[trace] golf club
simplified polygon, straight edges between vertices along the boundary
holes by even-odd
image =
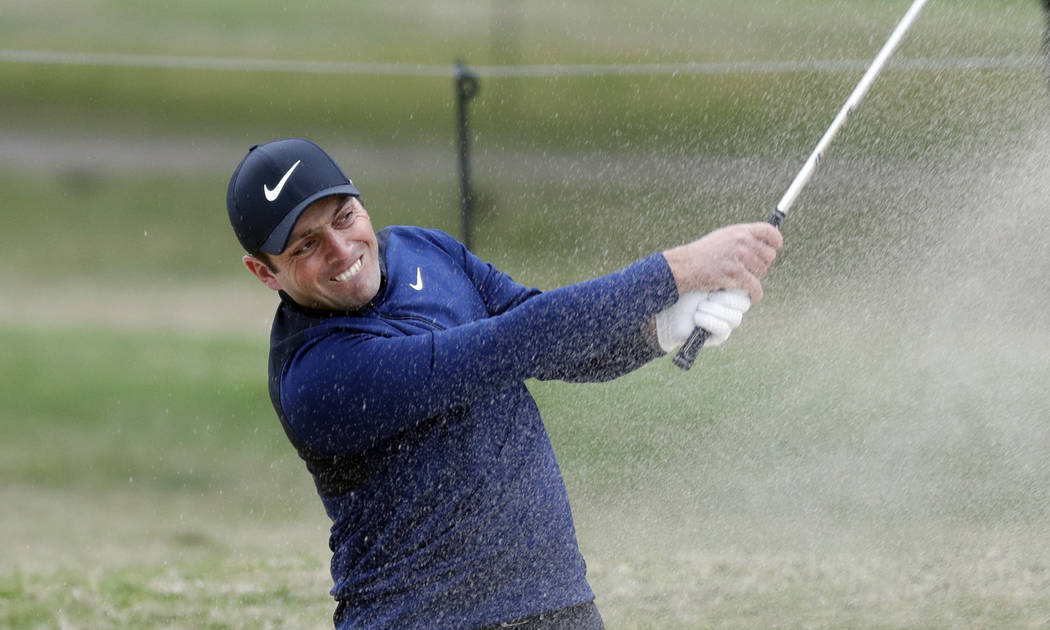
[[[862,100],[878,74],[882,69],[928,0],[915,0],[872,63],[817,145],[812,153],[767,220],[774,227],[779,227],[802,189],[807,184],[823,157],[825,151],[832,140]],[[674,364],[684,370],[690,369],[697,355],[710,335],[705,329],[697,327],[679,350],[673,360]]]

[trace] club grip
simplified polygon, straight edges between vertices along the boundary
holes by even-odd
[[[674,365],[684,370],[689,370],[694,362],[699,352],[703,347],[710,335],[708,331],[700,327],[696,327],[692,332],[686,341],[673,358]]]
[[[693,330],[689,337],[673,358],[674,365],[684,370],[689,370],[692,366],[699,352],[703,347],[711,333],[702,328],[698,327]],[[778,208],[767,218],[767,222],[771,225],[778,228],[786,215]]]

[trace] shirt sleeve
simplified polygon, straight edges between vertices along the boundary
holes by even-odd
[[[560,367],[536,376],[541,380],[561,380],[571,382],[602,382],[612,380],[636,370],[656,358],[666,354],[659,346],[655,339],[649,339],[651,333],[647,333],[648,324],[626,329],[618,340],[608,348],[604,354],[599,356],[589,356],[579,363],[566,367]]]
[[[531,377],[551,377],[600,360],[625,342],[624,330],[638,330],[649,317],[677,300],[677,289],[664,256],[655,254],[618,272],[544,293],[516,292],[498,281],[492,291],[495,315],[466,325],[421,335],[386,337],[332,331],[304,344],[291,358],[282,375],[281,405],[298,437],[319,452],[330,454],[356,453],[419,422]]]
[[[610,335],[617,334],[616,340],[607,347],[607,351],[602,355],[589,355],[579,362],[570,366],[559,365],[533,376],[542,380],[562,380],[574,382],[595,382],[611,380],[628,373],[638,368],[664,353],[655,341],[649,339],[647,322],[641,326],[631,326],[619,331],[608,331]],[[478,258],[457,240],[442,232],[434,232],[437,243],[456,259],[469,276],[491,315],[497,315],[517,306],[526,300],[541,294],[538,289],[525,287],[492,265]]]

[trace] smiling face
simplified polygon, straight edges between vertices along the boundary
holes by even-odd
[[[369,303],[379,291],[381,280],[378,245],[370,219],[359,199],[351,196],[336,196],[322,199],[314,203],[299,217],[284,252],[271,257],[272,268],[256,257],[249,255],[244,257],[244,263],[265,285],[274,290],[283,290],[300,305],[316,309],[346,311],[358,310]]]

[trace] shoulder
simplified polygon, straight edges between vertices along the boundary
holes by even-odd
[[[380,240],[389,246],[394,244],[407,243],[424,244],[442,249],[450,253],[463,251],[464,247],[458,240],[442,230],[412,226],[395,225],[385,228],[378,233]]]
[[[419,265],[435,265],[464,269],[470,266],[470,256],[465,247],[452,236],[441,230],[408,226],[390,226],[379,233],[382,264],[388,280],[396,283],[398,274],[406,268],[408,274],[414,278],[415,268]]]
[[[311,347],[335,332],[374,334],[381,332],[373,321],[367,318],[350,316],[346,314],[310,312],[288,302],[283,302],[276,313],[271,331],[269,359],[271,379],[282,373],[290,358],[300,352],[306,347]]]

